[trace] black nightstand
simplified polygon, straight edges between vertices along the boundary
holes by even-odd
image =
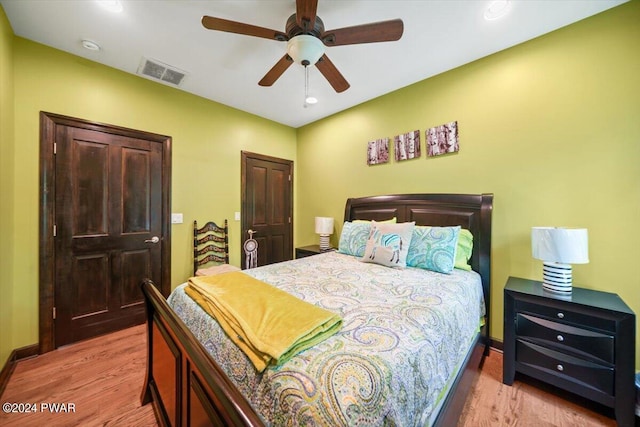
[[[334,247],[324,251],[320,250],[319,245],[308,245],[310,246],[299,247],[295,249],[295,258],[297,259],[309,256],[315,255],[326,252],[334,251],[335,249]]]
[[[517,371],[615,409],[616,420],[620,426],[634,426],[635,399],[634,370],[635,366],[635,314],[618,295],[574,287],[570,297],[561,297],[543,290],[541,282],[518,278],[510,276],[504,290],[504,335],[503,384],[512,385]]]

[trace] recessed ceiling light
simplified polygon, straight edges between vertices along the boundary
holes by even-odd
[[[123,6],[120,0],[97,0],[98,3],[104,8],[111,12],[117,13],[118,12],[122,12],[123,8]]]
[[[506,15],[510,8],[510,0],[496,0],[491,2],[485,11],[484,16],[485,20],[493,20],[498,19]]]
[[[83,39],[81,42],[82,46],[87,49],[90,50],[94,51],[98,51],[101,49],[99,45],[95,42],[91,41],[92,40]]]

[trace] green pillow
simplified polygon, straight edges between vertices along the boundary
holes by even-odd
[[[454,267],[460,269],[467,271],[471,271],[471,267],[468,263],[471,257],[473,246],[473,235],[469,230],[465,229],[461,229],[458,238],[456,254]]]

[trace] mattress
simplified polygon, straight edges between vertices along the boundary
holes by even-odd
[[[478,332],[484,309],[481,281],[478,273],[456,270],[448,275],[415,268],[397,269],[361,262],[353,256],[330,252],[244,271],[247,274],[342,316],[344,325],[337,334],[294,357],[285,364],[258,373],[245,355],[225,334],[216,322],[199,307],[184,291],[184,284],[176,288],[167,301],[268,425],[367,426],[396,425],[406,426],[429,425]]]

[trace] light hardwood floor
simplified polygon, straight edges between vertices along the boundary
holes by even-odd
[[[0,400],[1,403],[10,402],[33,403],[37,405],[38,412],[22,414],[0,412],[0,426],[157,426],[151,405],[140,407],[140,397],[145,374],[146,342],[144,324],[132,328],[64,347],[37,357],[19,361]],[[42,403],[74,403],[76,413],[49,413],[40,411],[40,405]]]
[[[58,349],[47,354],[19,362],[1,398],[0,403],[10,402],[33,403],[37,404],[38,412],[28,414],[0,413],[0,425],[4,427],[15,426],[157,426],[151,405],[141,407],[139,400],[144,379],[146,348],[145,329],[142,325]],[[505,426],[616,426],[615,421],[597,412],[591,411],[588,403],[577,404],[560,396],[561,393],[545,391],[537,386],[518,380],[510,387],[502,384],[502,353],[492,350],[483,366],[481,374],[466,404],[457,427]],[[75,413],[49,413],[40,411],[40,403],[74,403]]]
[[[609,409],[528,378],[517,377],[512,387],[502,384],[502,353],[493,349],[484,361],[480,375],[467,401],[459,422],[458,427],[515,426],[550,427],[564,427],[577,426],[581,427],[616,426],[615,420],[604,415]],[[594,408],[597,412],[589,408]]]

